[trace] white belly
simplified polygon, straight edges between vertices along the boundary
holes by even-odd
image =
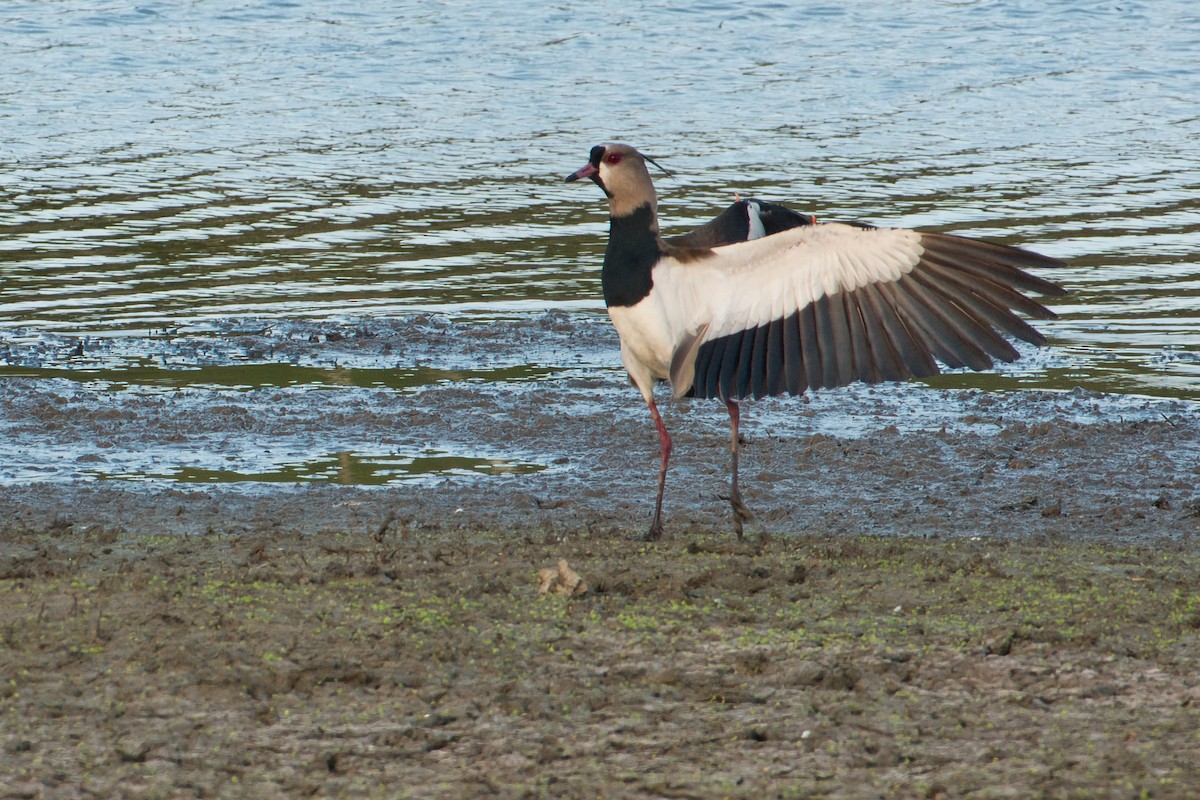
[[[672,259],[663,259],[653,269],[654,287],[650,294],[635,306],[609,307],[609,315],[620,337],[623,362],[632,379],[647,400],[652,397],[655,381],[670,379],[672,365],[677,349],[693,342],[697,333],[711,316],[711,312],[703,296],[697,290],[697,279],[705,276],[694,264],[680,268]],[[678,395],[690,387],[672,387]]]
[[[645,396],[651,393],[655,381],[668,379],[671,361],[677,339],[667,317],[655,301],[657,297],[653,294],[634,307],[611,307],[607,310],[620,338],[622,360],[634,382]]]

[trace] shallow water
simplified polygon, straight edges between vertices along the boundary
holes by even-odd
[[[561,184],[598,140],[624,139],[658,156],[676,175],[657,178],[668,233],[701,222],[738,192],[788,201],[821,217],[948,230],[1031,247],[1070,262],[1052,277],[1072,291],[1055,305],[1062,319],[1042,325],[1053,345],[996,374],[952,374],[929,383],[950,388],[1091,390],[1190,399],[1200,396],[1200,76],[1200,13],[1192,2],[1050,3],[924,2],[813,4],[572,4],[423,2],[103,3],[62,0],[7,4],[0,12],[0,130],[0,375],[69,380],[122,392],[304,387],[332,391],[457,385],[488,388],[589,376],[623,388],[614,346],[594,328],[602,314],[597,273],[605,230],[603,199],[594,187]],[[480,453],[431,443],[398,456],[383,449],[306,451],[297,461],[205,467],[204,480],[266,475],[365,482],[420,464],[425,449],[474,464],[540,464],[538,453]],[[460,339],[477,322],[519,320],[525,333],[505,352],[493,327],[482,357],[465,347],[405,354],[314,346],[427,312],[445,316]],[[539,344],[540,321],[587,332],[580,347]],[[185,446],[164,453],[158,475],[186,475]],[[356,470],[334,465],[358,457]]]

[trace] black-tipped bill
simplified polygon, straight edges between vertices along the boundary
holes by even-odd
[[[573,182],[585,178],[590,178],[603,188],[604,188],[598,176],[600,163],[606,149],[603,145],[597,145],[591,148],[589,155],[589,163],[575,172],[566,177],[565,182]]]
[[[598,175],[598,168],[590,162],[583,167],[567,176],[566,175],[565,182],[572,182],[586,178],[592,178]]]

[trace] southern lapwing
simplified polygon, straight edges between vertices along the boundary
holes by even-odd
[[[795,211],[784,205],[753,198],[739,199],[715,218],[695,230],[685,234],[663,238],[666,243],[677,247],[710,248],[742,242],[775,234],[791,228],[815,224],[815,217]]]
[[[1061,295],[1063,288],[1025,271],[1030,268],[1062,268],[1064,262],[1022,249],[943,234],[817,221],[779,205],[744,199],[692,234],[667,240],[659,234],[656,193],[643,155],[626,144],[593,146],[588,163],[565,179],[570,182],[589,177],[607,194],[610,211],[610,233],[601,275],[604,300],[619,337],[623,364],[647,404],[660,438],[660,468],[654,516],[647,538],[661,537],[663,495],[672,442],[655,402],[654,383],[669,380],[674,397],[718,398],[726,404],[731,424],[732,472],[730,502],[739,539],[749,515],[738,487],[739,400],[866,382],[896,381],[938,374],[938,360],[951,368],[989,369],[995,358],[1011,362],[1020,356],[1004,334],[1041,346],[1046,338],[1017,315],[1050,320],[1057,315],[1022,292]]]

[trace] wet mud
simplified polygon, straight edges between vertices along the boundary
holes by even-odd
[[[136,536],[105,531],[83,536],[58,529],[5,535],[0,549],[0,614],[3,618],[0,786],[5,797],[642,797],[1189,798],[1200,784],[1200,698],[1197,694],[1200,565],[1192,545],[1085,544],[1048,537],[923,538],[820,534],[744,543],[689,532],[658,544],[631,544],[625,537],[563,528],[546,535],[490,531],[349,533],[309,536],[266,530],[239,536]],[[540,572],[564,560],[583,581],[583,594],[539,594]]]
[[[633,531],[647,524],[656,479],[657,439],[643,405],[616,364],[614,336],[603,319],[552,314],[540,319],[471,325],[423,316],[395,323],[323,325],[248,322],[232,329],[160,335],[143,340],[46,338],[8,344],[9,377],[0,383],[0,472],[7,485],[0,502],[0,524],[8,528],[106,528],[139,533],[232,533],[270,529],[307,532],[375,529],[387,519],[414,529]],[[847,389],[743,404],[743,490],[762,533],[868,533],[884,535],[1059,535],[1084,539],[1153,539],[1193,534],[1200,464],[1200,408],[1189,402],[1087,392],[948,390],[905,384]],[[684,401],[664,409],[676,443],[667,493],[668,524],[676,531],[718,532],[731,529],[725,494],[729,463],[727,417],[716,402]]]
[[[0,499],[2,793],[16,797],[132,796],[643,797],[1191,797],[1200,784],[1196,697],[1200,507],[1200,414],[1192,403],[1088,393],[871,386],[745,405],[742,491],[757,520],[738,543],[724,495],[729,461],[725,411],[715,403],[680,403],[665,410],[677,442],[667,495],[667,539],[650,544],[629,541],[650,522],[657,440],[636,393],[624,383],[606,326],[557,316],[473,326],[425,317],[367,329],[357,325],[177,332],[138,342],[11,336],[0,400],[4,486]],[[539,572],[565,559],[583,587],[569,598],[539,593]],[[334,454],[325,471],[287,473],[279,465],[313,460]],[[241,362],[249,370],[224,383],[205,379]],[[130,382],[132,358],[154,371]],[[390,369],[409,376],[400,386],[383,383]]]

